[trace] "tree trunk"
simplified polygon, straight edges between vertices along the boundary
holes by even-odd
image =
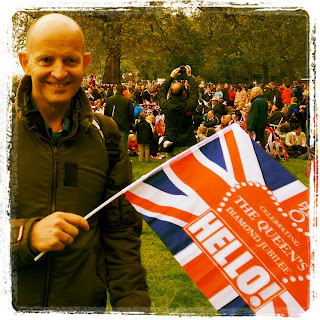
[[[105,66],[103,78],[103,83],[108,84],[117,84],[121,83],[120,66],[120,60],[121,58],[120,53],[120,49],[118,52],[114,52],[107,56],[105,62]]]
[[[292,84],[294,79],[294,73],[293,64],[291,60],[292,59],[287,59],[289,60],[286,60],[287,67],[287,71],[288,79],[289,84]]]
[[[112,26],[108,31],[108,40],[109,38],[108,46],[109,50],[105,61],[105,68],[103,78],[103,82],[107,84],[117,84],[121,83],[120,65],[121,57],[121,30],[122,24],[120,15],[111,18]]]
[[[253,82],[253,75],[252,66],[253,65],[249,64],[247,69],[248,75],[248,84],[252,84]]]
[[[270,82],[269,67],[267,63],[265,63],[262,65],[263,69],[263,84],[268,84]]]

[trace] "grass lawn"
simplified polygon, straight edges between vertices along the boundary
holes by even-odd
[[[219,315],[209,302],[185,272],[169,251],[151,228],[144,222],[143,226],[142,241],[142,262],[147,271],[147,279],[150,291],[152,302],[152,312],[159,315],[177,314],[184,315],[212,316]],[[280,163],[298,179],[307,186],[309,185],[309,180],[306,176],[308,161],[296,159],[291,159]],[[135,179],[139,178],[172,157],[172,155],[167,155],[167,158],[160,160],[152,160],[149,162],[138,162],[138,157],[131,157],[133,172]],[[179,153],[186,148],[175,148],[174,155]]]

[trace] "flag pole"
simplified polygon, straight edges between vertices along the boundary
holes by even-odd
[[[117,198],[137,185],[151,176],[164,169],[165,166],[169,166],[171,162],[176,161],[183,157],[188,153],[192,153],[194,149],[204,145],[206,144],[215,138],[219,133],[220,132],[218,132],[213,135],[202,141],[197,144],[197,147],[193,146],[172,158],[161,165],[157,167],[148,173],[142,176],[137,180],[132,183],[104,202],[97,207],[85,216],[84,219],[88,219],[104,207]],[[34,258],[34,261],[38,261],[46,252],[42,252]],[[224,129],[230,131],[232,126],[238,126],[238,124],[232,124]]]
[[[94,209],[83,218],[87,220],[100,210],[113,201],[117,198],[131,189],[149,177],[158,172],[161,171],[166,163],[164,163],[151,171],[148,173],[142,176],[137,180],[132,183],[111,197]],[[43,251],[34,258],[34,261],[38,261],[42,256],[46,254],[47,251]]]

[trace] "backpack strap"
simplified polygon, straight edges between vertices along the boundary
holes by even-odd
[[[119,143],[120,135],[112,119],[108,117],[98,113],[94,113],[94,117],[92,123],[98,130],[102,138],[105,142],[106,149],[108,153],[109,161],[109,171],[110,173],[118,161],[120,161],[120,152]]]

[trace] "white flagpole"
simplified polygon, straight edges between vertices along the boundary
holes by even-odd
[[[182,152],[151,171],[145,175],[142,176],[137,180],[132,183],[104,202],[85,216],[84,219],[88,219],[100,210],[118,197],[131,189],[144,180],[158,172],[162,170],[165,166],[169,166],[171,163],[176,161],[191,153],[195,150],[198,149],[204,145],[215,139],[219,132],[218,132],[213,135]],[[233,127],[241,127],[235,123],[223,129],[224,132],[232,130]],[[46,252],[42,252],[34,258],[34,261],[38,261]]]

